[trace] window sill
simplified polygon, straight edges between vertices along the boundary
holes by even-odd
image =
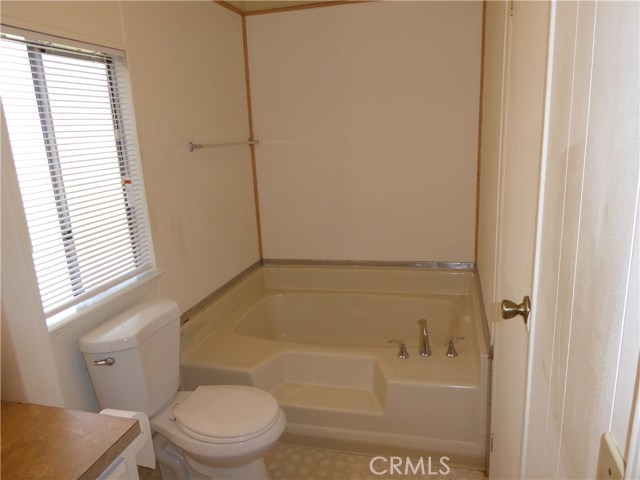
[[[79,304],[69,308],[46,319],[49,334],[55,333],[65,327],[107,305],[154,280],[165,272],[155,270],[153,271],[144,273],[112,287]]]

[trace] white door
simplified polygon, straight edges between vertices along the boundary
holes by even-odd
[[[501,163],[499,183],[499,208],[496,261],[495,298],[521,303],[524,297],[532,295],[532,290],[539,178],[542,147],[545,84],[549,28],[549,3],[533,1],[514,1],[508,6],[505,39],[506,45],[501,136]],[[490,446],[490,478],[519,478],[521,470],[529,335],[527,326],[520,316],[503,321],[495,308],[492,328],[494,350],[492,388]]]
[[[595,478],[600,436],[610,430],[618,447],[629,463],[639,453],[627,441],[636,384],[640,343],[640,321],[638,313],[638,291],[637,242],[638,193],[640,189],[639,134],[640,119],[638,37],[640,29],[639,2],[556,2],[553,6],[553,50],[550,66],[542,205],[540,211],[535,289],[536,322],[533,327],[529,367],[530,387],[522,478]]]
[[[531,339],[519,317],[499,322],[499,312],[493,313],[494,369],[493,373],[490,472],[491,478],[594,478],[601,433],[611,430],[622,453],[632,460],[638,456],[626,442],[637,376],[638,341],[637,264],[632,254],[640,187],[638,91],[638,2],[557,2],[553,4],[516,1],[506,18],[504,86],[499,130],[502,143],[500,148],[499,211],[494,290],[489,298],[497,304],[501,298],[519,302],[525,294],[532,296]],[[550,42],[552,57],[546,60]]]

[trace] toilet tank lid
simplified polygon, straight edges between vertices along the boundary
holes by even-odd
[[[79,339],[79,348],[82,353],[107,353],[132,348],[140,344],[153,333],[171,321],[179,318],[180,312],[177,302],[167,299],[162,299],[145,302],[129,309],[100,325]]]

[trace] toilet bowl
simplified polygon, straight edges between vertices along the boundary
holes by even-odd
[[[286,420],[284,413],[273,397],[266,392],[252,387],[228,386],[202,386],[191,392],[180,391],[169,406],[150,419],[151,428],[180,449],[190,468],[210,478],[269,478],[262,456],[270,450],[284,431]]]
[[[276,442],[285,429],[286,418],[275,398],[267,392],[254,387],[234,385],[215,385],[201,386],[192,391],[179,391],[179,360],[180,314],[177,304],[170,300],[155,300],[130,309],[106,322],[80,338],[79,347],[83,354],[100,407],[143,412],[149,417],[151,428],[154,432],[154,449],[165,480],[173,478],[246,479],[268,479],[267,471],[262,457]]]

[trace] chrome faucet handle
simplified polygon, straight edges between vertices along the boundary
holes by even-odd
[[[449,345],[446,354],[446,356],[451,357],[456,357],[458,354],[455,348],[454,344],[459,341],[465,339],[464,335],[459,337],[455,336],[450,340]]]
[[[401,359],[405,359],[409,357],[409,355],[405,345],[404,341],[400,339],[391,339],[386,342],[389,343],[394,343],[399,345],[399,352],[397,356],[397,357]]]

